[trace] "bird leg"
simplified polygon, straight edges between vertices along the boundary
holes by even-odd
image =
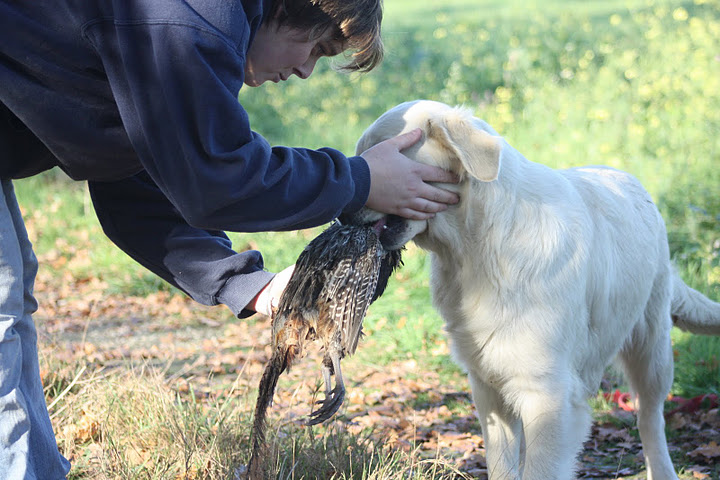
[[[333,349],[326,354],[332,362],[328,366],[324,360],[323,365],[323,375],[325,382],[326,397],[318,402],[322,406],[310,414],[306,424],[310,426],[324,422],[334,415],[343,403],[346,391],[340,366],[340,356],[337,350]],[[331,376],[334,372],[336,379],[334,388],[331,388]]]
[[[325,391],[325,396],[327,397],[331,395],[332,387],[332,382],[331,378],[334,373],[334,368],[331,360],[329,356],[327,356],[323,359],[322,370],[321,368],[324,381]]]

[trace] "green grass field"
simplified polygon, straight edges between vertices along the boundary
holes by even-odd
[[[450,0],[443,2],[387,0],[384,33],[388,53],[382,66],[366,76],[341,75],[324,62],[310,80],[243,90],[239,98],[254,120],[254,128],[273,143],[309,147],[332,146],[353,154],[354,143],[366,126],[387,109],[402,101],[422,98],[464,105],[486,120],[531,160],[557,167],[602,163],[634,173],[652,194],[666,220],[673,257],[686,283],[720,301],[720,63],[720,0],[674,1],[590,1]],[[36,178],[16,182],[16,187],[40,261],[53,266],[45,276],[69,274],[77,279],[98,279],[105,283],[107,294],[144,295],[166,287],[103,238],[83,184],[72,184],[55,171]],[[411,246],[405,256],[405,267],[397,273],[384,297],[372,307],[365,324],[370,336],[357,355],[375,363],[408,357],[449,376],[458,374],[445,355],[434,354],[444,342],[441,320],[429,303],[427,255]],[[674,333],[677,366],[674,393],[687,396],[720,391],[720,339]],[[231,235],[237,249],[258,248],[264,253],[268,268],[276,271],[292,263],[304,245],[319,229],[301,232]]]

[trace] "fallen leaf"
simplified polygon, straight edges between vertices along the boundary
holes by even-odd
[[[710,443],[702,445],[694,450],[688,453],[689,456],[694,457],[702,456],[708,459],[715,459],[720,458],[720,446],[716,441],[711,441]]]

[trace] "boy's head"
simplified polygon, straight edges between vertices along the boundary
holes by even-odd
[[[381,62],[383,55],[383,47],[381,39],[382,0],[273,0],[271,10],[278,25],[309,32],[311,39],[326,35],[342,45],[342,51],[352,50],[350,62],[340,68],[345,70],[366,72],[371,70]]]

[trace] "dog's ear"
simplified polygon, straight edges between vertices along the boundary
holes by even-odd
[[[440,118],[434,118],[428,121],[427,132],[428,138],[439,142],[447,152],[458,159],[468,174],[482,181],[489,182],[497,179],[500,167],[501,143],[498,138],[475,126],[467,116],[457,111],[453,111]]]

